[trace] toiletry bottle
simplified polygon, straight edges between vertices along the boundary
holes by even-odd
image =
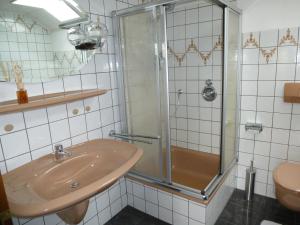
[[[27,91],[24,87],[24,84],[22,78],[22,72],[20,66],[16,64],[14,64],[13,68],[15,75],[15,79],[17,87],[17,93],[16,91],[17,96],[17,100],[19,104],[23,104],[28,103],[28,96]]]

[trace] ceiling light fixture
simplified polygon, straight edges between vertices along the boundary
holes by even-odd
[[[77,3],[75,1],[71,0],[13,0],[12,3],[15,4],[32,7],[41,8],[45,10],[61,22],[63,22],[80,18],[82,13],[79,8]]]

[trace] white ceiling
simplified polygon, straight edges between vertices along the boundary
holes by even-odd
[[[237,0],[237,7],[243,10],[245,10],[255,3],[256,1],[260,1],[258,0]]]

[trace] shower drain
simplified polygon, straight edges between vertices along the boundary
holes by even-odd
[[[78,188],[80,185],[80,183],[76,181],[75,181],[71,183],[70,186],[72,189]]]

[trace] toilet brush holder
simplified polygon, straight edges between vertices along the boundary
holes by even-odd
[[[249,201],[251,201],[253,199],[255,184],[255,180],[256,170],[253,166],[253,161],[251,161],[251,165],[250,168],[246,169],[246,174],[245,191],[245,199]]]

